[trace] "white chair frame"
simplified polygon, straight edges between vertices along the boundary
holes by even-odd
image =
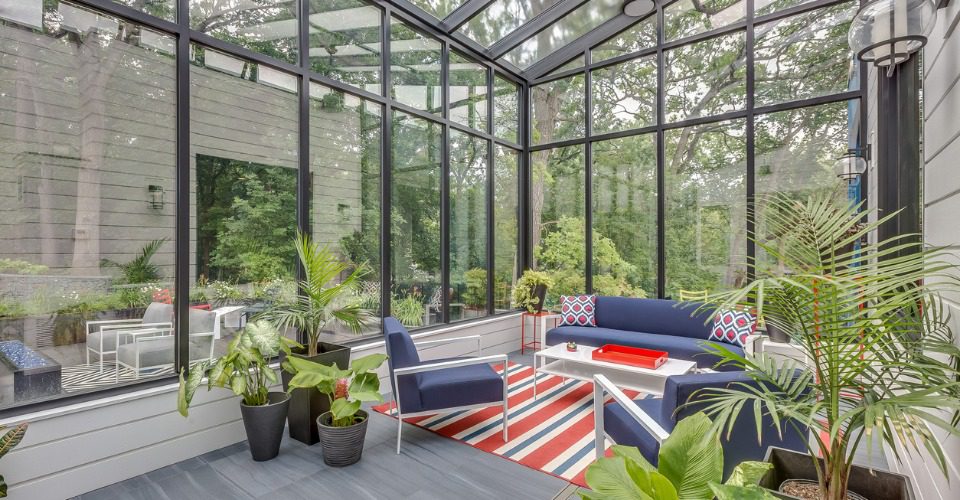
[[[139,329],[147,328],[164,329],[172,331],[173,326],[172,322],[148,323],[143,323],[141,319],[126,319],[124,320],[106,320],[88,321],[85,326],[86,330],[86,364],[90,365],[90,356],[91,352],[97,354],[99,361],[99,371],[103,374],[103,369],[104,355],[113,354],[115,358],[117,352],[115,346],[113,351],[104,351],[103,337],[106,332],[112,330]],[[99,343],[95,347],[90,344],[89,339],[90,335],[99,331],[100,335]]]
[[[398,381],[399,376],[458,367],[499,362],[503,363],[504,367],[502,375],[503,379],[503,402],[502,432],[504,442],[508,442],[508,370],[506,354],[482,356],[481,335],[474,335],[454,338],[414,342],[415,347],[419,348],[423,346],[475,340],[477,344],[477,356],[473,357],[448,361],[429,363],[403,368],[398,368],[393,371],[393,386],[396,392],[393,396],[393,403],[397,410],[397,418],[398,424],[396,450],[400,455],[403,418],[437,414],[443,412],[484,408],[491,407],[492,403],[484,403],[472,405],[460,406],[404,414],[401,410],[399,394],[400,388]]]
[[[132,366],[123,362],[117,357],[117,368],[115,378],[118,382],[119,378],[120,365],[135,372],[135,379],[139,379],[140,373],[143,369],[157,368],[171,365],[171,363],[166,363],[158,365],[144,366],[140,366],[140,347],[145,344],[161,340],[172,337],[172,330],[148,329],[133,330],[118,332],[117,339],[116,351],[119,351],[120,339],[120,335],[129,335],[133,337],[133,342],[135,345],[135,364]],[[189,338],[210,337],[210,348],[208,356],[206,359],[213,360],[215,343],[215,332],[189,334]],[[187,362],[192,362],[196,360],[191,359]]]
[[[616,402],[620,404],[635,421],[645,429],[656,439],[658,443],[662,443],[670,434],[657,421],[638,406],[606,377],[597,373],[594,377],[594,405],[595,427],[595,452],[598,459],[604,457],[606,448],[605,444],[607,439],[614,441],[606,432],[604,428],[604,419],[603,412],[606,394],[610,394]]]

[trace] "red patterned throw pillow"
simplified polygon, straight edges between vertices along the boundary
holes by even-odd
[[[583,326],[596,327],[596,322],[595,315],[596,295],[577,295],[575,296],[561,296],[561,309],[560,313],[561,319],[560,326]]]
[[[747,337],[755,332],[756,328],[756,319],[751,313],[743,311],[734,311],[728,310],[718,313],[714,320],[709,340],[727,343],[743,348],[745,344]]]

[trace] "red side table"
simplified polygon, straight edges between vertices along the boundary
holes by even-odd
[[[541,337],[545,334],[546,326],[546,319],[554,319],[554,327],[556,327],[560,316],[558,314],[548,311],[542,311],[538,313],[531,313],[524,310],[521,314],[521,356],[524,352],[525,348],[530,348],[535,351],[542,347],[541,342]],[[533,331],[532,340],[528,342],[525,339],[525,327],[528,318],[533,318]],[[538,337],[538,326],[540,335]]]

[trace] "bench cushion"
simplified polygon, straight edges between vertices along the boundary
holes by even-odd
[[[641,299],[621,297],[597,296],[596,321],[598,327],[619,330],[654,333],[658,334],[701,339],[709,339],[712,327],[712,315],[707,312],[695,313],[701,304],[692,302],[686,303],[660,299]]]
[[[703,345],[708,344],[720,345],[742,355],[742,349],[728,344],[721,344],[701,339],[613,329],[598,327],[585,327],[563,326],[549,330],[546,335],[546,345],[553,345],[573,341],[581,345],[593,346],[597,347],[607,344],[611,344],[659,350],[668,352],[670,358],[694,361],[701,368],[712,368],[720,361],[719,357],[704,350]],[[737,368],[729,365],[718,368],[720,370],[732,370]]]

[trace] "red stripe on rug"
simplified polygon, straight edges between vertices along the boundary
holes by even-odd
[[[532,405],[523,416],[511,418],[509,427],[510,441],[504,444],[498,420],[501,416],[502,407],[498,405],[471,411],[435,425],[426,422],[432,415],[404,419],[404,421],[484,451],[565,480],[558,473],[573,474],[572,483],[585,487],[585,470],[546,470],[548,466],[559,458],[583,450],[582,440],[594,433],[594,418],[592,401],[593,385],[589,382],[579,382],[551,375],[541,375],[537,385],[539,400],[533,401],[533,384],[509,396],[509,405],[512,410]],[[478,442],[471,443],[455,437],[460,434],[471,434],[470,429],[481,424],[489,425],[485,437]],[[508,376],[508,384],[513,385],[531,377],[533,368],[526,367]],[[532,445],[537,447],[521,457],[519,446],[537,436],[546,442]],[[373,407],[375,411],[388,414],[393,404],[387,403]],[[547,393],[558,390],[566,392],[550,401],[545,397]],[[524,435],[552,420],[552,423],[529,436]],[[635,399],[641,394],[634,391],[625,391],[628,397]],[[559,429],[563,429],[555,435],[549,435]],[[563,384],[571,384],[564,389]]]

